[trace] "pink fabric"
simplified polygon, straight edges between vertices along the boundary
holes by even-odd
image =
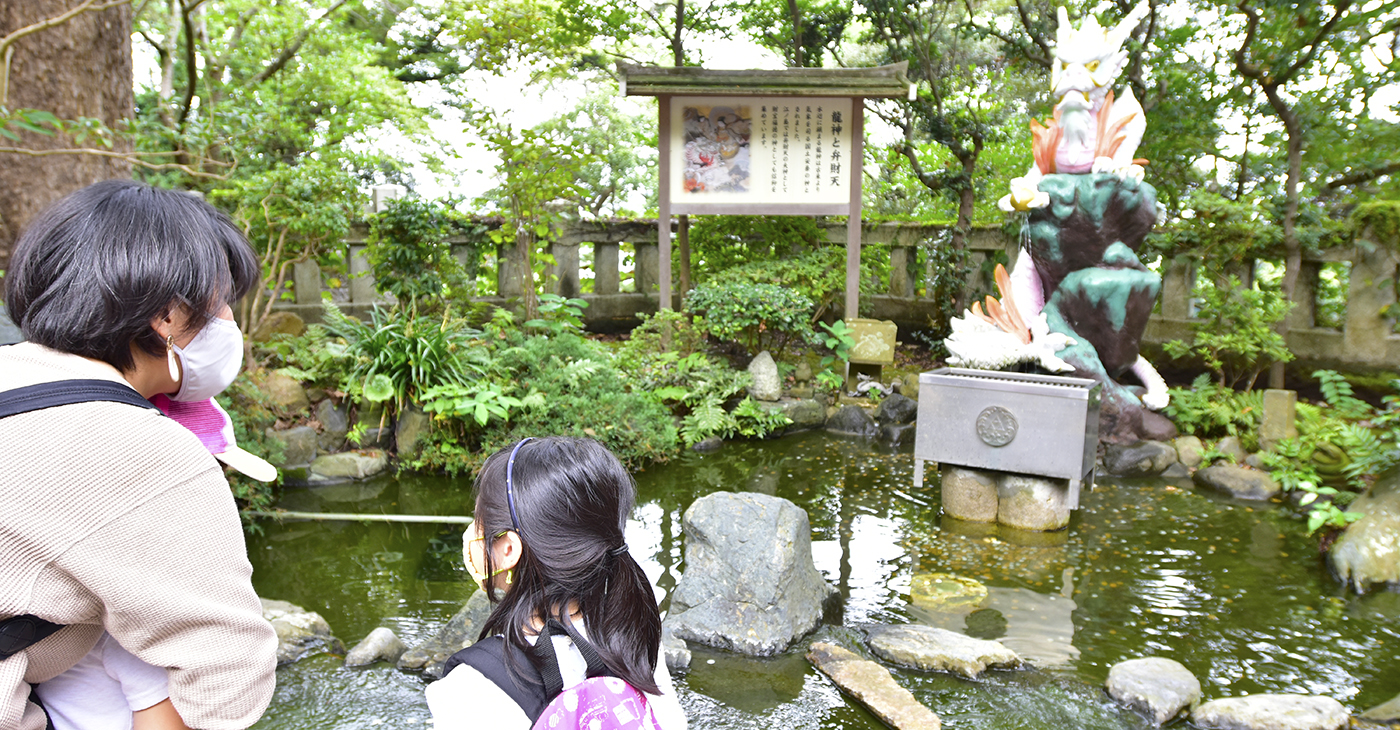
[[[563,692],[550,702],[534,725],[532,730],[659,730],[659,726],[651,709],[640,692],[622,680],[611,677],[596,677],[587,680]]]
[[[173,401],[164,394],[157,394],[150,399],[152,403],[169,417],[195,434],[211,454],[222,454],[235,444],[231,420],[212,398],[206,401],[192,402]]]

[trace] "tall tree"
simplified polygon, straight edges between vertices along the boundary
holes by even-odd
[[[840,64],[841,43],[854,16],[853,3],[848,0],[763,0],[746,7],[740,18],[740,27],[748,32],[757,43],[779,54],[789,67],[822,67],[828,56]]]
[[[131,176],[131,163],[120,155],[129,149],[119,137],[113,147],[96,150],[110,154],[47,154],[75,147],[74,135],[24,121],[24,110],[36,110],[64,123],[65,128],[88,129],[97,126],[121,130],[132,116],[131,8],[126,0],[27,0],[0,4],[0,128],[10,132],[0,153],[0,242],[0,270],[6,268],[12,245],[27,222],[46,206],[70,192],[104,179]]]

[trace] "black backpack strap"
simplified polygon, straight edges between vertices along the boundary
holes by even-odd
[[[556,619],[550,618],[545,624],[545,631],[533,648],[533,653],[540,661],[540,671],[546,695],[551,699],[563,691],[563,682],[555,648],[552,640],[552,636],[569,636],[587,664],[586,676],[590,678],[601,676],[615,676],[607,667],[592,645],[581,637],[571,633]]]
[[[0,418],[43,409],[92,401],[111,401],[156,410],[156,406],[127,385],[107,380],[85,379],[75,379],[42,383],[0,392]]]
[[[475,669],[495,684],[517,704],[533,724],[537,720],[553,695],[546,696],[544,683],[538,675],[526,678],[525,686],[521,686],[511,675],[506,665],[504,638],[498,635],[486,638],[452,655],[444,665],[444,678],[459,665],[466,665]],[[522,657],[518,669],[531,673],[535,672],[534,665]]]
[[[54,623],[29,614],[24,614],[0,620],[0,661],[6,660],[61,629],[63,625]]]

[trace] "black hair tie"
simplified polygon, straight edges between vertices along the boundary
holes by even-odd
[[[620,557],[628,552],[628,546],[625,542],[618,547],[608,551],[608,555],[615,558]]]

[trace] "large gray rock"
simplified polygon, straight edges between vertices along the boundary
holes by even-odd
[[[387,455],[382,451],[374,448],[319,456],[312,463],[310,469],[313,474],[332,479],[361,479],[373,476],[385,470],[387,466]]]
[[[996,522],[998,509],[997,475],[989,472],[944,465],[942,469],[942,508],[945,513],[958,519],[977,522]]]
[[[1365,515],[1354,523],[1336,540],[1328,554],[1329,563],[1338,577],[1359,592],[1364,592],[1377,583],[1400,587],[1400,475],[1391,471],[1380,478],[1368,493],[1354,501],[1347,509]]]
[[[491,605],[484,591],[477,590],[465,604],[435,635],[403,653],[397,660],[397,667],[402,670],[422,671],[431,677],[440,678],[445,661],[458,651],[474,643],[486,619],[490,615]]]
[[[406,646],[392,630],[384,627],[378,627],[352,648],[345,656],[345,666],[350,667],[366,666],[380,661],[397,662],[406,650]]]
[[[1203,462],[1204,446],[1198,437],[1189,435],[1180,437],[1174,440],[1173,444],[1177,452],[1178,461],[1189,469],[1197,469]]]
[[[319,437],[315,430],[306,426],[300,426],[290,429],[279,431],[269,428],[265,432],[265,438],[280,445],[282,453],[282,457],[275,466],[283,467],[303,465],[311,462],[316,458]]]
[[[1210,730],[1336,730],[1349,723],[1349,712],[1338,702],[1332,698],[1289,694],[1261,694],[1215,700],[1200,705],[1192,714],[1192,721],[1196,726]]]
[[[397,420],[395,431],[395,439],[398,456],[402,459],[416,457],[427,437],[430,424],[430,416],[415,408],[410,407],[402,410]]]
[[[832,644],[818,642],[811,645],[806,657],[819,670],[826,675],[843,691],[868,709],[887,725],[896,730],[939,730],[942,724],[936,714],[918,702],[910,692],[897,683],[886,668],[873,661],[864,659],[848,650]]]
[[[298,381],[286,375],[275,372],[271,372],[264,375],[257,384],[267,395],[269,399],[278,410],[287,413],[299,413],[310,409],[310,402],[304,388]]]
[[[874,418],[878,424],[907,424],[912,422],[917,418],[918,405],[915,401],[900,394],[894,394],[883,399],[875,411]]]
[[[783,398],[774,402],[762,401],[756,401],[757,405],[765,411],[783,413],[791,422],[784,429],[785,433],[818,428],[822,427],[825,422],[825,408],[819,402],[809,399]]]
[[[1261,501],[1266,500],[1280,493],[1281,488],[1267,473],[1235,465],[1220,465],[1199,469],[1193,476],[1194,482],[1199,486],[1210,488],[1240,499]]]
[[[719,450],[723,444],[723,439],[719,436],[710,436],[696,443],[692,446],[692,450],[701,453],[709,453]]]
[[[917,433],[917,425],[912,423],[886,423],[879,426],[879,436],[880,440],[896,447],[913,446]]]
[[[975,678],[989,668],[1002,669],[1019,667],[1023,662],[1018,655],[998,642],[972,638],[949,630],[914,624],[893,626],[877,626],[867,629],[868,642],[872,650],[881,657],[897,664],[928,670],[951,672],[969,678]]]
[[[750,363],[747,369],[752,379],[752,383],[747,390],[754,399],[761,401],[777,401],[781,395],[781,379],[775,362],[767,350],[759,353]]]
[[[1195,707],[1201,699],[1201,684],[1184,666],[1174,660],[1157,657],[1121,661],[1110,669],[1106,684],[1109,695],[1119,702],[1146,715],[1158,726],[1175,717],[1184,710]]]
[[[249,337],[253,342],[269,342],[275,334],[285,334],[294,337],[299,336],[305,332],[306,328],[304,321],[296,314],[289,312],[273,312],[265,318],[254,328]]]
[[[344,653],[344,644],[332,635],[329,625],[319,614],[288,602],[263,598],[261,602],[264,619],[271,623],[278,637],[277,660],[279,665],[294,662],[309,655],[321,652]]]
[[[853,405],[846,405],[841,407],[825,421],[825,430],[843,434],[863,436],[873,436],[879,431],[873,419],[863,408]]]
[[[1395,724],[1400,723],[1400,694],[1382,704],[1367,710],[1358,716],[1361,719],[1384,724]]]
[[[1109,445],[1105,457],[1105,467],[1110,474],[1125,477],[1147,477],[1159,475],[1172,464],[1177,462],[1177,449],[1170,444],[1154,441],[1141,441],[1130,445]]]
[[[1055,531],[1067,527],[1070,519],[1069,485],[1066,480],[1003,473],[998,480],[998,522],[1018,529],[1034,531]]]
[[[325,399],[316,404],[315,411],[316,419],[322,426],[318,439],[319,449],[327,453],[337,451],[344,445],[349,428],[348,407],[338,406],[330,399]]]
[[[811,556],[810,527],[806,512],[786,499],[759,494],[719,492],[698,499],[684,512],[685,571],[671,598],[671,609],[666,623],[678,638],[752,655],[767,656],[782,652],[796,639],[818,627],[828,602],[838,594],[814,567]]]
[[[668,626],[663,626],[661,644],[663,655],[668,671],[674,674],[688,672],[691,663],[692,655],[685,641],[675,636]]]
[[[1238,465],[1243,465],[1247,456],[1247,452],[1244,448],[1240,439],[1235,436],[1228,436],[1221,439],[1216,445],[1215,450],[1221,454],[1228,461]]]

